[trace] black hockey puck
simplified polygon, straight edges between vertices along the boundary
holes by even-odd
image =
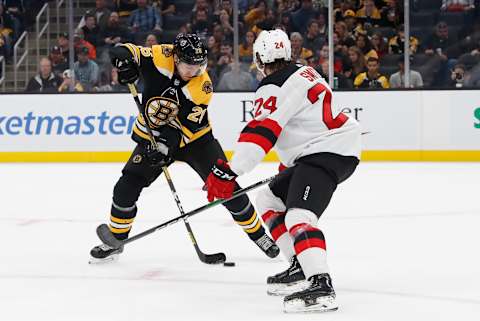
[[[224,262],[223,265],[229,267],[234,267],[235,265],[235,263],[233,262]]]

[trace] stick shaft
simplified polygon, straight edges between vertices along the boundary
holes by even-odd
[[[138,234],[127,239],[123,241],[123,244],[127,244],[136,240],[144,237],[159,230],[176,223],[181,220],[193,216],[216,206],[220,205],[244,194],[252,190],[257,188],[270,182],[274,177],[270,177],[258,182],[251,185],[245,188],[236,191],[232,197],[228,199],[219,199],[212,202],[204,205],[196,209],[158,225]]]

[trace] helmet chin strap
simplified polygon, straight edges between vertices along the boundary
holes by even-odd
[[[263,64],[261,65],[257,63],[256,65],[258,70],[260,71],[264,78],[265,77],[267,76],[265,72],[265,66]],[[264,67],[261,67],[262,66]]]
[[[262,63],[260,58],[257,52],[257,58],[256,56],[255,62],[257,69],[262,73],[263,77],[265,77],[267,76],[265,72],[265,64]]]

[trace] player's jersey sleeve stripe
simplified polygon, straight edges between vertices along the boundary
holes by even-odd
[[[281,127],[274,121],[270,119],[266,119],[262,121],[252,121],[245,127],[240,135],[238,142],[248,142],[253,143],[259,145],[267,154],[275,144],[281,131]]]
[[[138,142],[138,140],[136,140],[135,137],[137,137],[144,140],[149,142],[150,140],[150,139],[147,133],[145,133],[141,130],[135,125],[132,132],[132,135],[134,138],[134,140]]]
[[[263,149],[265,153],[268,153],[273,146],[275,142],[273,142],[261,135],[250,133],[242,133],[239,138],[238,142],[246,142],[253,143],[259,146]]]
[[[279,136],[282,130],[282,127],[274,120],[267,118],[261,121],[253,120],[249,122],[247,127],[253,127],[251,128],[259,127],[263,127],[268,129],[277,137]]]
[[[266,138],[273,143],[271,144],[274,145],[278,137],[269,129],[267,128],[258,126],[253,128],[248,126],[246,127],[245,127],[241,134],[255,134],[260,135]]]
[[[125,47],[129,50],[133,57],[135,62],[136,62],[139,66],[141,62],[140,57],[140,51],[139,47],[130,43],[126,43],[122,45]]]

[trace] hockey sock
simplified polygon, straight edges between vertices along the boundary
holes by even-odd
[[[324,273],[329,273],[326,257],[326,247],[324,235],[320,230],[307,223],[300,223],[293,226],[289,229],[289,233],[293,239],[294,247],[297,258],[302,268],[307,279],[314,275]]]
[[[271,235],[273,239],[287,260],[289,260],[295,255],[295,251],[293,245],[292,239],[287,231],[285,224],[285,212],[278,212],[270,210],[262,215],[263,220],[269,229]]]
[[[254,241],[258,239],[265,234],[265,231],[254,208],[252,204],[248,201],[247,206],[242,210],[238,212],[230,211],[231,214],[236,223],[246,232],[250,239]]]
[[[112,202],[110,221],[109,228],[110,226],[110,231],[114,234],[116,238],[122,240],[128,238],[128,235],[131,229],[131,227],[137,212],[137,208],[135,204],[129,207],[122,207],[118,205],[114,202]]]

